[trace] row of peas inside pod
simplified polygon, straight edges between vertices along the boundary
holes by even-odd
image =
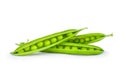
[[[22,56],[31,55],[35,54],[39,52],[41,53],[42,52],[57,53],[68,54],[85,55],[95,55],[103,53],[105,51],[100,47],[92,45],[88,45],[91,43],[97,42],[105,38],[106,37],[113,36],[113,34],[106,35],[102,33],[90,33],[81,35],[77,35],[79,32],[85,29],[87,29],[86,26],[85,28],[77,29],[70,29],[55,33],[39,38],[38,38],[34,40],[25,42],[21,42],[20,44],[16,44],[20,47],[18,47],[12,52],[10,53],[17,56]]]

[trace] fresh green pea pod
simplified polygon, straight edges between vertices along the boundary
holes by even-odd
[[[106,37],[113,36],[113,34],[106,35],[102,33],[89,33],[87,34],[86,34],[75,36],[68,40],[67,41],[67,42],[74,43],[87,44],[88,44],[92,43],[97,42],[105,38]]]
[[[78,30],[74,29],[66,30],[64,31],[55,33],[41,38],[36,39],[32,41],[26,43],[22,43],[18,44],[19,46],[15,51],[10,54],[12,54],[18,56],[22,56],[34,54],[37,52],[42,51],[46,49],[50,48],[63,42],[71,38],[76,35],[79,31],[81,31],[85,29],[86,29],[88,28],[83,28]]]
[[[45,50],[41,51],[44,52],[57,53],[65,54],[69,54],[80,55],[97,55],[102,53],[105,51],[103,49],[97,46],[89,45],[82,44],[68,43],[62,43],[59,45],[57,45],[51,48],[49,48]]]

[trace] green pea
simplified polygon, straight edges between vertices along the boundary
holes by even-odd
[[[46,40],[44,43],[45,46],[47,46],[51,44],[49,40]]]
[[[84,43],[85,42],[84,39],[80,39],[80,43]]]
[[[73,46],[71,49],[74,50],[78,50],[78,47]]]
[[[53,43],[57,42],[57,39],[56,38],[52,38],[51,41],[51,43]]]
[[[70,36],[74,33],[68,33],[67,36]]]
[[[73,42],[75,40],[68,40],[68,42]]]
[[[64,49],[70,49],[70,46],[65,46]]]
[[[87,43],[90,39],[89,38],[85,38],[85,40]]]
[[[78,38],[74,40],[75,43],[79,43],[80,41]]]
[[[57,38],[58,40],[62,40],[63,38],[63,36],[58,36]]]
[[[90,48],[89,50],[91,51],[95,51],[94,48]]]
[[[30,47],[27,47],[23,50],[28,51],[30,50]]]
[[[81,50],[87,50],[87,48],[83,48],[85,47],[81,48]]]
[[[31,50],[36,50],[37,48],[37,46],[36,45],[32,45],[31,48]]]
[[[63,49],[64,47],[60,45],[58,47],[59,49]]]
[[[96,38],[94,37],[90,37],[91,40],[94,40]]]
[[[42,47],[43,46],[43,42],[41,42],[37,43],[38,48],[39,47]]]
[[[24,52],[24,50],[20,50],[17,52]]]

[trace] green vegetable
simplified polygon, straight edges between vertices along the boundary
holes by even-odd
[[[74,29],[67,30],[60,32],[56,33],[40,38],[36,39],[32,41],[25,43],[21,42],[23,43],[17,44],[20,46],[13,52],[11,53],[14,55],[21,56],[35,54],[37,52],[45,50],[59,44],[66,41],[76,35],[78,32],[83,30],[87,28],[83,28],[78,30]]]
[[[97,42],[105,38],[106,37],[113,36],[113,34],[106,35],[102,33],[90,33],[86,34],[75,36],[65,42],[76,43],[84,44],[88,44],[92,43]]]
[[[89,45],[80,44],[70,43],[62,43],[62,44],[54,46],[55,47],[49,48],[47,49],[42,51],[42,52],[46,52],[57,53],[66,54],[70,54],[83,55],[97,55],[102,53],[103,52],[105,51],[101,48],[97,46]]]

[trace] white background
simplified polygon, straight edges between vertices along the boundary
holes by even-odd
[[[119,30],[120,24],[120,4],[119,0],[0,0],[0,79],[120,79],[120,28]],[[17,46],[15,44],[23,41],[27,41],[27,39],[33,40],[34,39],[46,35],[60,31],[68,29],[75,29],[84,28],[82,27],[86,27],[90,28],[79,33],[81,34],[83,33],[98,32],[99,32],[107,34],[114,33],[114,37],[110,37],[106,38],[100,42],[93,44],[99,46],[103,48],[105,51],[103,54],[94,56],[69,55],[58,54],[54,54],[42,53],[38,55],[20,57],[18,56],[14,56],[9,53],[12,51],[14,51]]]

